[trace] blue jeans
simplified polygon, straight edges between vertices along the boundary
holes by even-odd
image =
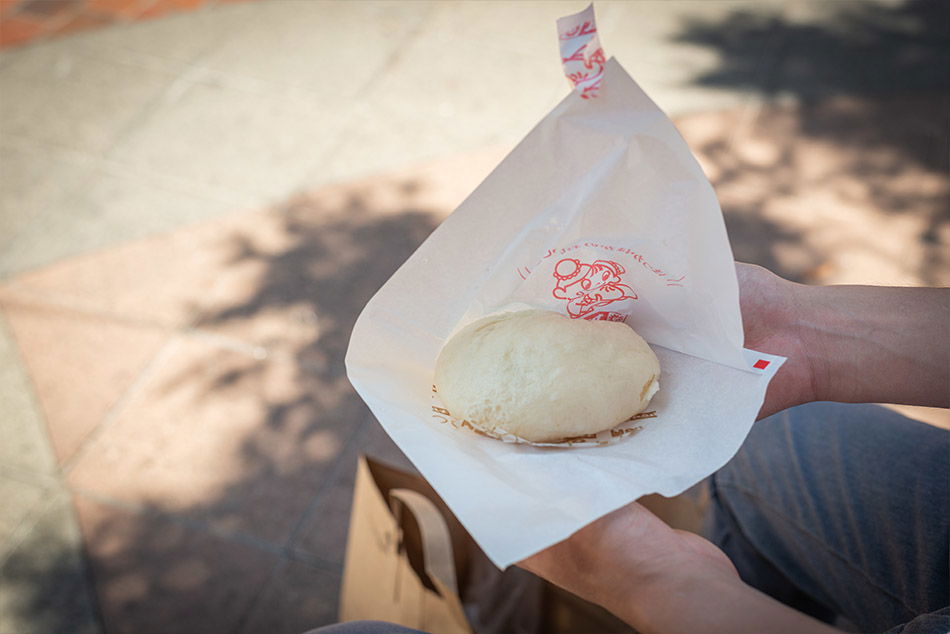
[[[306,632],[303,634],[426,634],[418,630],[413,629],[390,623],[379,621],[363,620],[365,621],[354,621],[329,625]]]
[[[950,632],[949,587],[950,539],[950,432],[911,420],[881,406],[816,403],[794,408],[758,422],[734,459],[711,478],[711,502],[706,535],[729,555],[744,581],[792,607],[829,622],[841,616],[865,632]]]

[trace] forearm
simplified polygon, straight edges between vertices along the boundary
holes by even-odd
[[[883,402],[950,407],[950,289],[847,286],[814,287],[795,285],[796,318],[794,326],[807,354],[813,371],[815,399],[844,402]]]
[[[647,591],[636,593],[636,603],[622,603],[609,608],[643,634],[668,634],[676,632],[702,632],[710,634],[733,634],[747,632],[765,633],[826,634],[840,631],[788,607],[747,585],[736,577],[725,575],[699,575],[686,573],[676,579],[656,584]]]

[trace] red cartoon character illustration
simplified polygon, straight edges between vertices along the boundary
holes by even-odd
[[[572,258],[564,258],[555,264],[553,276],[558,280],[552,294],[555,298],[567,300],[567,313],[573,319],[580,318],[594,320],[625,321],[626,317],[619,313],[598,309],[613,303],[629,299],[637,299],[637,295],[632,288],[622,282],[620,276],[626,271],[621,265],[613,261],[598,260],[588,265]]]

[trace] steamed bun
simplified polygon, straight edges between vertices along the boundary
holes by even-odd
[[[657,390],[660,371],[658,359],[644,340],[627,325],[618,322],[575,320],[549,311],[527,310],[489,316],[468,325],[453,336],[444,347],[436,363],[435,380],[436,388],[450,413],[490,432],[498,428],[532,442],[553,441],[609,429],[643,411]]]

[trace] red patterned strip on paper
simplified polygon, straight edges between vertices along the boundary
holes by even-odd
[[[565,74],[582,98],[589,99],[597,96],[603,77],[605,65],[605,56],[599,41],[594,14],[593,5],[589,6],[579,13],[561,18],[557,23],[561,59]]]

